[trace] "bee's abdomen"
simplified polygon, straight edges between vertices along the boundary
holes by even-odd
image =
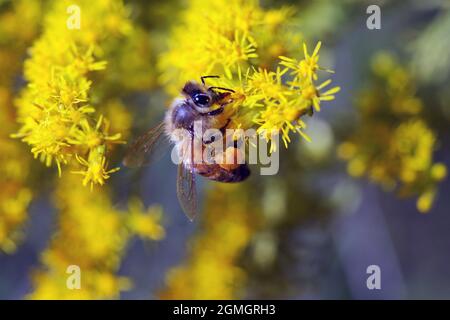
[[[231,170],[227,170],[221,167],[217,164],[201,164],[195,166],[195,172],[211,180],[228,183],[236,182],[240,182],[246,179],[250,174],[250,170],[247,164],[242,164],[236,168]]]

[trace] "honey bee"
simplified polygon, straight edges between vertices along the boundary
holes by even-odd
[[[205,141],[202,134],[209,129],[217,129],[224,133],[231,120],[232,110],[226,107],[235,100],[232,96],[234,90],[221,87],[208,86],[204,83],[206,78],[216,78],[220,76],[203,76],[200,83],[193,81],[188,81],[184,86],[179,97],[174,100],[166,112],[164,120],[158,125],[148,131],[133,142],[127,152],[123,162],[125,166],[134,167],[142,166],[160,147],[164,141],[174,145],[181,158],[178,166],[177,183],[177,194],[181,207],[191,221],[197,213],[197,201],[195,173],[214,181],[230,183],[243,181],[251,174],[247,163],[240,161],[229,163],[217,160],[230,155],[236,160],[241,154],[236,145],[225,146],[224,154],[218,155],[213,155],[213,161],[194,161],[194,139],[201,142],[200,147],[202,151],[210,143],[214,142],[214,136]],[[194,122],[201,120],[201,131],[194,130]],[[181,136],[179,129],[189,134]]]

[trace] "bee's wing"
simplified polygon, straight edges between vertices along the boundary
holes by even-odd
[[[145,133],[136,139],[129,147],[124,158],[123,163],[125,166],[132,167],[139,167],[148,164],[153,161],[163,156],[168,149],[169,141],[168,137],[164,133],[164,122],[162,122],[155,127],[149,130]]]
[[[183,210],[188,217],[192,222],[197,212],[197,198],[196,189],[195,176],[191,169],[186,167],[183,163],[180,163],[178,167],[177,184],[177,195],[181,206]]]

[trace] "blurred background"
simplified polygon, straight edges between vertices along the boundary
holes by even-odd
[[[161,121],[179,83],[189,79],[187,68],[198,61],[182,57],[185,51],[202,43],[202,32],[215,32],[211,24],[218,12],[209,11],[207,1],[100,1],[96,5],[83,1],[0,1],[0,122],[1,193],[0,198],[0,299],[425,299],[450,297],[449,251],[450,207],[450,184],[445,172],[450,160],[449,122],[450,4],[443,1],[243,1],[270,21],[286,26],[300,40],[282,39],[281,32],[259,39],[257,24],[249,31],[259,43],[258,55],[270,54],[303,57],[302,40],[308,43],[309,51],[321,40],[320,65],[335,72],[330,76],[341,89],[333,101],[325,102],[313,116],[304,118],[311,143],[294,134],[288,148],[281,149],[279,174],[259,177],[257,166],[247,181],[231,186],[197,179],[202,213],[191,223],[181,211],[176,194],[176,167],[170,160],[170,154],[148,167],[111,172],[102,186],[82,186],[87,173],[71,174],[83,167],[82,160],[76,169],[59,158],[63,167],[60,178],[55,155],[49,168],[40,154],[34,159],[26,131],[34,124],[24,120],[57,94],[64,99],[63,91],[92,107],[109,122],[100,125],[103,138],[121,132],[121,140],[128,141]],[[74,13],[66,8],[77,3],[81,9],[81,31],[74,36],[56,25]],[[109,169],[120,166],[126,147],[122,144],[107,145]],[[67,265],[81,267],[81,290],[71,290],[66,287]],[[368,290],[366,268],[377,264],[381,270],[381,290]],[[376,3],[381,9],[381,29],[368,29],[366,8]],[[224,10],[241,4],[237,1],[216,1]],[[206,28],[196,34],[191,31],[204,19]],[[88,48],[85,56],[74,52],[82,48]],[[58,66],[74,63],[62,71]],[[186,44],[179,30],[185,29]],[[50,132],[57,136],[60,132],[55,127]],[[106,66],[94,65],[106,60]],[[255,66],[270,65],[259,61]]]

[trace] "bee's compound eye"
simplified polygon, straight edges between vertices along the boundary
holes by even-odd
[[[199,93],[200,94],[196,94],[193,96],[193,100],[195,104],[201,107],[207,107],[209,104],[210,100],[209,96],[205,94]]]

